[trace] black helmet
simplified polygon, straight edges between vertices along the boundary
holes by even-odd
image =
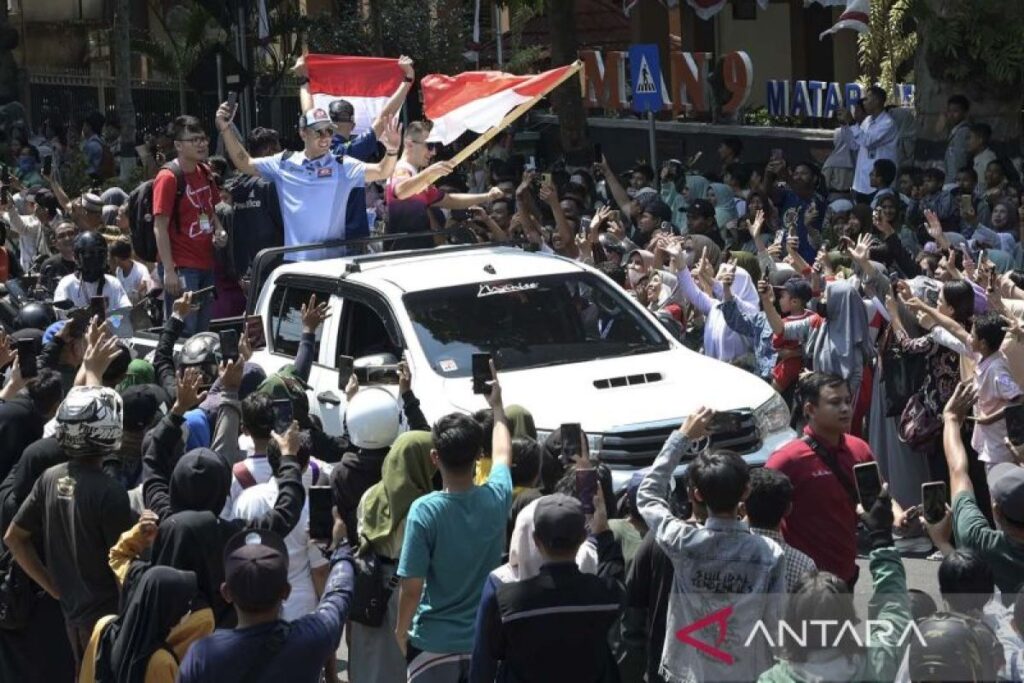
[[[23,306],[20,310],[15,320],[15,323],[18,329],[30,328],[44,330],[48,328],[55,320],[54,314],[52,309],[49,305],[37,302],[32,302]]]
[[[203,373],[209,385],[218,376],[218,368],[220,348],[219,336],[212,332],[203,332],[194,335],[184,342],[178,360],[178,366],[183,368],[188,367],[198,367]]]
[[[108,247],[105,238],[97,232],[88,231],[80,234],[74,239],[73,248],[76,261],[81,275],[84,280],[90,282],[98,281],[106,272],[108,255]]]
[[[960,614],[939,612],[918,623],[918,629],[925,645],[914,634],[910,635],[909,667],[911,680],[943,680],[970,681],[991,680],[995,671],[990,671],[994,650],[999,645],[993,633],[982,623]]]

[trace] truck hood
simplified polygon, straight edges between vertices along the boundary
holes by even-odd
[[[609,431],[619,427],[681,418],[704,406],[717,410],[754,409],[769,400],[774,392],[768,384],[748,372],[684,349],[676,348],[668,351],[557,366],[500,372],[505,405],[521,404],[531,412],[539,429],[552,430],[564,422],[579,422],[584,430],[594,433]],[[444,380],[445,394],[454,408],[470,412],[487,407],[484,397],[472,394],[471,381],[467,378]],[[618,379],[644,375],[647,380],[615,387]],[[612,380],[610,388],[596,388],[595,381]]]

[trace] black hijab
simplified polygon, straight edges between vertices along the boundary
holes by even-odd
[[[223,456],[208,448],[196,448],[184,454],[174,467],[169,485],[171,509],[176,512],[187,510],[208,511],[218,516],[223,509],[230,491],[231,479],[231,467]]]
[[[201,605],[212,607],[217,625],[224,625],[224,620],[234,614],[231,607],[220,594],[220,588],[225,579],[222,556],[226,539],[217,514],[207,511],[184,510],[170,515],[160,523],[157,537],[152,549],[152,563],[192,572],[195,576]]]
[[[162,566],[150,566],[143,563],[135,563],[126,578],[120,615],[104,629],[97,648],[96,683],[145,683],[147,669],[151,656],[164,646],[171,629],[191,610],[193,598],[197,595],[197,581],[195,573]]]

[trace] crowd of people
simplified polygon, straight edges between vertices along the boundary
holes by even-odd
[[[883,90],[872,87],[836,130],[836,147],[823,167],[773,151],[769,161],[746,161],[740,139],[723,139],[713,169],[683,160],[616,170],[603,155],[588,167],[542,162],[518,152],[510,130],[462,168],[429,139],[430,123],[394,121],[416,79],[412,59],[400,59],[405,79],[368,131],[353,137],[354,107],[343,99],[319,109],[303,90],[298,150],[282,150],[282,132],[257,127],[243,138],[233,124],[236,106],[226,101],[211,122],[184,115],[168,124],[137,188],[87,187],[69,195],[60,178],[76,155],[96,180],[111,172],[102,116],[87,117],[80,148],[10,130],[10,152],[18,162],[0,185],[0,277],[11,305],[0,305],[0,535],[0,680],[97,682],[316,681],[451,683],[459,681],[1024,681],[1024,391],[1024,204],[1017,170],[990,150],[991,129],[969,121],[969,101],[949,99],[949,148],[941,165],[909,166]],[[524,394],[505,406],[500,369],[493,366],[485,410],[426,421],[408,365],[399,365],[397,395],[349,381],[343,434],[327,434],[306,395],[318,331],[331,311],[314,297],[301,307],[302,334],[293,363],[268,373],[243,337],[237,358],[222,354],[210,320],[240,314],[254,291],[253,257],[264,248],[314,244],[283,258],[315,261],[367,249],[419,249],[478,242],[503,244],[590,264],[653,313],[684,346],[759,376],[789,402],[798,435],[757,468],[711,444],[717,417],[709,408],[684,417],[655,460],[619,492],[585,435],[570,458],[559,430],[540,440]],[[729,628],[836,620],[824,642],[786,648],[719,637],[697,648],[686,633],[728,603]],[[142,309],[160,330],[156,351],[143,357],[114,329],[108,312]],[[872,594],[868,634],[916,626],[923,638],[858,642],[847,633],[858,583]],[[904,556],[933,559],[941,594],[939,602],[907,581]],[[315,528],[313,502],[326,492],[332,502],[333,528]],[[873,462],[884,485],[869,497],[859,473]],[[923,484],[943,491],[937,511],[923,500]],[[226,156],[210,156],[212,129]],[[336,658],[344,633],[345,667]],[[107,321],[92,308],[102,297]]]

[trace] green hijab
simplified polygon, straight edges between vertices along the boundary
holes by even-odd
[[[511,405],[506,407],[506,416],[508,420],[510,430],[513,438],[523,438],[527,437],[537,440],[537,432],[532,414],[522,406],[516,405]]]
[[[382,465],[382,479],[368,490],[364,497],[361,524],[361,537],[370,542],[383,540],[395,533],[406,518],[413,501],[433,490],[432,481],[436,468],[431,461],[430,455],[433,445],[431,433],[424,431],[410,431],[399,435],[386,455]]]
[[[156,374],[154,366],[148,361],[141,359],[135,359],[130,362],[125,375],[121,382],[118,384],[116,389],[118,393],[122,393],[128,388],[132,386],[147,384],[156,384]]]
[[[744,251],[732,251],[731,254],[733,263],[742,268],[747,272],[754,283],[760,280],[762,275],[760,266],[757,258],[754,254]]]

